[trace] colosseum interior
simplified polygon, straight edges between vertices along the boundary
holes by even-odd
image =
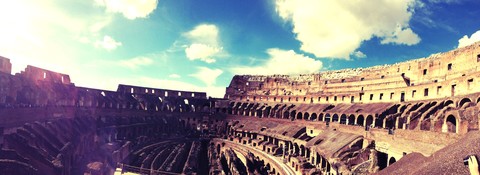
[[[280,75],[266,76],[236,75],[232,79],[223,98],[208,98],[205,92],[190,92],[120,84],[116,91],[112,91],[75,86],[68,75],[30,66],[23,71],[12,76],[10,59],[0,57],[0,174],[53,175],[83,174],[87,175],[114,174],[271,174],[279,175],[344,174],[471,174],[464,161],[470,155],[480,156],[480,78],[480,42],[467,47],[391,65],[331,71],[305,75]]]

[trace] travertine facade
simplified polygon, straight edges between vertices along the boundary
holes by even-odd
[[[451,149],[449,145],[456,142],[466,134],[471,132],[478,133],[480,116],[480,42],[469,46],[444,53],[434,54],[428,57],[389,65],[332,71],[303,75],[276,75],[270,76],[248,75],[235,75],[227,89],[225,97],[230,101],[230,105],[225,105],[219,109],[228,113],[230,140],[253,147],[275,154],[281,154],[286,163],[298,174],[309,174],[317,172],[336,174],[369,174],[381,170],[405,156],[412,153],[418,153],[428,156],[434,154],[443,154],[438,150]],[[462,172],[466,174],[469,170],[455,164],[447,169],[445,173]],[[458,150],[459,160],[471,153],[466,150]],[[395,172],[397,168],[386,168],[387,172]],[[474,153],[479,153],[480,149],[475,149]]]

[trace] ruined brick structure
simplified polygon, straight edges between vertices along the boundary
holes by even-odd
[[[206,167],[202,167],[196,162],[208,162],[206,151],[208,142],[188,137],[197,138],[200,132],[223,132],[220,127],[223,121],[222,116],[211,112],[211,106],[215,105],[213,100],[207,98],[206,93],[162,89],[125,85],[119,85],[117,91],[102,90],[75,86],[68,75],[30,66],[20,73],[11,76],[11,65],[8,59],[2,57],[0,61],[1,65],[0,80],[0,170],[1,174],[85,174],[113,174],[119,167],[125,172],[153,172],[157,173],[208,172]]]
[[[379,172],[381,174],[434,174],[438,173],[467,174],[469,169],[462,164],[462,159],[467,155],[480,153],[479,142],[470,140],[461,148],[453,148],[467,135],[478,135],[480,112],[480,42],[469,46],[444,53],[434,54],[428,57],[389,65],[332,71],[302,75],[235,75],[226,90],[225,98],[230,101],[218,110],[228,113],[228,139],[215,141],[223,151],[242,146],[277,156],[278,161],[269,161],[264,157],[264,168],[276,174],[285,174],[289,168],[296,174],[316,174],[320,173],[341,174],[367,174]],[[444,155],[445,150],[451,150],[450,159],[438,164],[418,163],[414,164],[408,163],[416,158],[407,158],[406,162],[402,162],[403,157],[416,156],[423,160],[432,155]],[[237,145],[228,144],[224,149],[220,143],[236,143]],[[403,166],[390,166],[397,161]],[[423,168],[410,168],[416,166],[423,166]],[[281,167],[285,163],[289,167]],[[248,157],[244,154],[238,157]]]
[[[480,42],[469,46],[423,58],[390,65],[322,72],[308,75],[234,75],[223,99],[208,98],[206,93],[181,91],[126,85],[119,85],[116,91],[77,87],[67,75],[31,66],[12,76],[10,60],[0,56],[0,172],[8,174],[120,174],[128,172],[146,174],[314,174],[468,174],[468,167],[463,165],[463,158],[469,155],[480,155],[480,87]]]
[[[5,58],[0,56],[0,73],[4,73],[9,74],[11,73],[11,68],[12,66],[9,59]]]

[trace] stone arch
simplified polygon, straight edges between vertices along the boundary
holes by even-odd
[[[331,170],[331,166],[329,162],[327,162],[326,164],[327,166],[326,171],[328,174]]]
[[[347,115],[346,114],[342,114],[340,117],[339,123],[342,124],[347,124]]]
[[[480,95],[476,101],[476,103],[480,103]]]
[[[315,165],[318,165],[320,162],[321,157],[319,153],[316,153],[316,160],[315,158],[316,162],[315,160]]]
[[[255,110],[256,112],[255,107],[253,107],[249,110],[249,114],[251,114],[248,116],[252,116],[255,117],[256,116],[255,112]]]
[[[455,103],[451,100],[447,100],[444,102],[444,106],[447,106],[451,104],[453,104]]]
[[[445,131],[448,132],[453,133],[457,133],[458,129],[458,123],[459,123],[457,119],[454,115],[449,115],[446,119],[445,117],[444,127],[446,128]]]
[[[289,111],[285,111],[283,115],[284,120],[285,119],[288,119],[289,117],[290,112]]]
[[[365,123],[366,126],[371,126],[373,124],[374,120],[373,116],[372,115],[368,115],[366,118]]]
[[[324,121],[324,114],[322,113],[320,113],[318,117],[318,121]]]
[[[411,104],[407,104],[403,105],[400,107],[398,112],[402,112]]]
[[[325,113],[325,120],[326,122],[330,122],[331,120],[331,116],[328,112],[326,115]]]
[[[290,115],[290,119],[293,121],[295,119],[296,115],[296,110],[293,110]]]
[[[300,112],[298,112],[296,118],[297,119],[299,120],[302,119],[303,114]]]
[[[270,106],[268,106],[265,108],[264,117],[268,118],[270,116],[271,108],[273,107]]]
[[[304,145],[300,145],[300,156],[302,156],[302,157],[306,155],[305,152],[306,154],[306,149]]]
[[[354,125],[355,123],[355,117],[352,113],[348,118],[348,120],[347,124],[350,125]]]
[[[332,117],[332,122],[339,122],[339,118],[338,114],[334,114]]]
[[[310,118],[311,121],[313,121],[317,120],[317,114],[316,113],[312,113],[311,117]]]
[[[259,109],[257,109],[257,111],[256,115],[258,118],[262,118],[263,115],[261,114],[263,114],[263,110]]]
[[[283,109],[279,109],[281,110],[277,110],[275,113],[275,118],[279,118],[279,119],[283,118],[282,113],[283,115]]]
[[[325,169],[327,165],[327,161],[322,155],[321,157],[321,166],[322,170],[324,167]]]
[[[470,102],[472,102],[471,99],[467,98],[463,98],[463,99],[459,101],[458,106],[458,107],[462,107],[465,103]]]
[[[303,118],[304,120],[308,120],[310,116],[308,112],[305,112]]]
[[[393,157],[392,156],[389,160],[388,165],[389,166],[396,162],[396,159]]]
[[[298,156],[298,153],[299,155],[300,149],[297,143],[294,143],[293,147],[294,146],[293,150],[295,154],[296,152]]]

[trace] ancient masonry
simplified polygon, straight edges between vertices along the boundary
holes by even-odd
[[[128,172],[142,174],[310,174],[469,174],[468,166],[464,165],[463,159],[470,155],[480,155],[480,42],[469,46],[423,58],[391,65],[323,72],[315,74],[289,76],[285,75],[262,76],[244,75],[234,75],[223,99],[208,98],[206,93],[171,90],[125,85],[119,85],[116,91],[96,89],[75,86],[68,75],[30,66],[20,73],[11,76],[11,64],[8,58],[0,57],[0,174],[120,174]]]

